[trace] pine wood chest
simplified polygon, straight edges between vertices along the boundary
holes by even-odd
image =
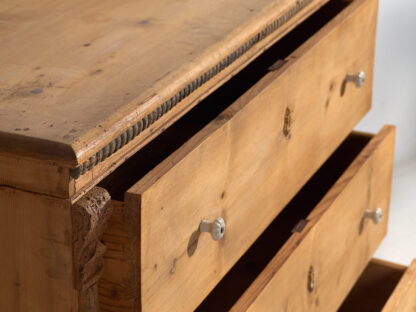
[[[0,3],[0,103],[0,210],[1,268],[0,311],[96,311],[119,312],[158,311],[324,311],[355,311],[359,297],[375,289],[364,276],[370,276],[369,280],[392,289],[390,275],[401,276],[405,268],[370,259],[386,233],[390,198],[395,128],[387,124],[376,135],[351,131],[371,107],[374,49],[378,0],[358,0],[120,1],[20,1]],[[414,275],[412,264],[384,309],[393,312],[401,303],[403,312],[416,304],[409,285]]]

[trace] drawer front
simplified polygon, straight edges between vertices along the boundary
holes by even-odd
[[[404,266],[377,259],[373,259],[366,268],[339,310],[341,312],[359,311],[364,312],[378,311],[389,312],[404,311],[408,312],[412,311],[416,311],[416,260],[414,260],[408,268]]]
[[[340,305],[367,264],[386,232],[390,196],[394,138],[394,127],[385,126],[367,145],[308,216],[304,228],[293,234],[233,307],[232,311],[270,311],[271,306],[279,306],[288,311],[335,311]],[[382,210],[382,217],[377,224],[372,213],[378,208]]]
[[[191,310],[195,308],[302,186],[335,149],[370,107],[371,97],[372,73],[377,4],[375,0],[357,0],[348,5],[345,9],[291,54],[278,69],[272,70],[247,92],[210,123],[125,193],[125,208],[138,218],[131,232],[131,241],[137,254],[128,258],[130,271],[120,275],[132,277],[116,285],[123,285],[115,298],[127,298],[131,305],[146,311],[172,311]],[[216,242],[209,233],[199,233],[201,220],[211,222],[221,217],[225,222],[225,236]],[[346,82],[346,74],[365,71],[367,80],[360,89],[352,82]],[[103,277],[107,289],[114,287],[111,278]]]

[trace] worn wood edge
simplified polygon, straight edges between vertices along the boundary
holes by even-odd
[[[302,0],[296,2],[293,6],[275,20],[271,21],[268,25],[246,41],[242,45],[206,71],[201,75],[190,82],[161,104],[154,103],[155,108],[151,109],[137,120],[125,130],[106,145],[90,156],[78,166],[71,170],[71,176],[75,179],[84,174],[98,164],[122,148],[168,112],[174,107],[203,85],[234,63],[238,59],[244,55],[250,50],[279,29],[315,0]],[[82,159],[82,154],[90,154],[90,150],[78,152],[78,159]],[[264,49],[264,47],[258,47],[258,51],[253,51],[253,54]],[[321,1],[320,5],[327,1]],[[89,145],[94,147],[94,143]]]
[[[0,132],[0,153],[12,156],[18,155],[24,157],[28,157],[35,159],[58,162],[62,165],[70,167],[74,167],[78,165],[78,159],[75,151],[71,145],[32,137],[28,141],[27,137],[20,135],[19,136],[1,131]],[[30,150],[30,154],[28,155],[28,150]]]
[[[133,195],[143,193],[161,177],[206,140],[214,133],[223,127],[230,120],[240,112],[247,104],[270,86],[274,80],[284,73],[292,66],[293,66],[319,42],[333,31],[340,24],[345,22],[352,13],[362,5],[364,1],[356,1],[354,8],[350,6],[348,11],[344,10],[330,21],[326,26],[304,42],[294,51],[290,55],[285,63],[278,69],[270,72],[263,77],[253,86],[219,115],[201,130],[197,133],[180,148],[173,153],[155,168],[144,176],[144,177],[129,189],[126,193]]]
[[[4,184],[14,187],[62,198],[70,198],[71,203],[75,203],[101,180],[116,169],[122,163],[174,122],[182,116],[203,99],[227,81],[246,65],[270,46],[302,22],[329,0],[322,0],[314,2],[299,13],[299,17],[295,20],[290,20],[286,24],[282,25],[281,30],[272,36],[266,37],[263,42],[264,46],[260,47],[255,51],[251,51],[238,59],[228,68],[218,73],[216,77],[205,83],[204,87],[185,98],[179,105],[172,107],[168,114],[165,114],[141,133],[140,138],[136,137],[121,149],[105,159],[101,159],[99,163],[92,167],[90,171],[86,171],[76,179],[70,175],[76,162],[77,164],[75,153],[71,146],[65,146],[73,156],[70,161],[62,162],[62,159],[54,159],[54,153],[55,149],[54,142],[43,142],[42,150],[48,150],[48,155],[25,155],[23,152],[16,155],[14,149],[1,150],[1,154],[10,159],[22,159],[26,161],[36,163],[39,168],[39,174],[43,174],[43,168],[56,168],[60,173],[60,183],[69,186],[58,193],[49,191],[47,187],[45,188],[41,185],[15,185],[13,182]],[[7,140],[14,144],[17,140]],[[37,147],[35,141],[29,142]]]
[[[0,185],[9,186],[18,189],[65,199],[69,198],[70,196],[68,185],[71,181],[69,173],[69,168],[59,166],[56,163],[27,158],[14,155],[0,153]]]
[[[74,286],[79,292],[79,312],[95,312],[99,311],[98,300],[98,281],[102,273],[104,264],[103,256],[105,252],[106,248],[100,240],[112,211],[112,202],[109,194],[104,188],[95,187],[76,203],[72,207],[71,212],[73,233],[72,231],[74,274]]]
[[[368,162],[376,149],[390,136],[395,135],[395,126],[390,125],[386,125],[375,135],[354,160],[318,204],[307,217],[307,223],[301,232],[294,232],[285,244],[263,270],[259,276],[249,287],[244,294],[234,305],[231,310],[233,312],[248,310],[251,305],[270,282],[274,276],[281,268],[291,255],[307,236],[319,221],[321,216],[336,202],[338,197],[342,194],[366,162]]]
[[[206,95],[201,95],[189,103],[181,103],[189,106],[185,109],[178,109],[179,104],[170,111],[177,116],[171,120],[167,119],[165,115],[158,119],[162,122],[153,125],[144,131],[149,133],[143,133],[144,140],[130,146],[133,146],[128,152],[123,154],[119,151],[111,156],[105,161],[92,169],[89,173],[90,177],[85,174],[79,179],[73,181],[88,180],[86,183],[79,183],[82,185],[76,187],[71,200],[75,201],[86,192],[95,184],[104,177],[115,170],[122,163],[153,138],[158,132],[163,130],[184,114],[207,95],[215,90],[218,86],[226,82],[230,77],[224,76],[221,81],[216,84],[209,87],[210,89],[204,91]],[[264,77],[246,93],[255,92],[259,92],[265,87],[266,81],[270,82],[281,74],[290,66],[311,49],[312,49],[316,42],[321,40],[332,32],[338,25],[343,23],[353,16],[355,11],[368,2],[362,1],[354,1],[349,7],[343,10],[326,24],[326,26],[304,42],[290,55],[294,57],[288,57],[287,62],[277,70],[271,72]],[[267,46],[258,51],[253,57],[255,57],[285,34],[296,26],[327,2],[323,1],[312,6],[302,12],[303,16],[298,19],[295,24],[289,25],[287,30],[276,38],[268,42]],[[244,95],[236,101],[249,101],[253,96]],[[101,173],[94,175],[95,168],[100,168],[100,166],[106,168],[106,172],[101,168]],[[238,72],[239,68],[235,68],[231,75],[232,76]],[[185,102],[195,94],[192,94],[182,102]],[[212,127],[210,131],[215,131],[216,127]],[[245,60],[246,64],[253,58]],[[230,111],[228,107],[224,114]],[[105,164],[111,160],[111,164]],[[225,73],[221,72],[219,76]],[[236,105],[232,104],[230,107]]]
[[[0,152],[11,159],[16,157],[39,163],[39,167],[55,167],[59,170],[64,171],[65,175],[61,183],[69,185],[59,193],[52,193],[46,190],[40,190],[40,186],[33,187],[33,185],[24,186],[23,189],[42,193],[63,198],[69,198],[73,204],[83,196],[101,180],[116,169],[121,164],[168,127],[203,99],[227,81],[266,49],[302,22],[329,0],[312,0],[312,3],[298,13],[297,19],[290,19],[277,31],[271,35],[263,38],[262,44],[246,53],[239,58],[230,66],[221,71],[212,79],[206,82],[203,87],[190,94],[170,110],[168,114],[161,116],[157,121],[141,132],[140,136],[136,137],[110,156],[94,165],[91,170],[85,172],[76,179],[70,175],[79,163],[80,159],[76,154],[72,146],[68,145],[58,146],[53,141],[45,141],[40,143],[32,139],[22,145],[19,143],[20,137],[7,138],[0,133],[0,139],[6,139],[6,144],[0,144]],[[39,149],[39,153],[28,154],[27,150]],[[13,187],[22,188],[22,186],[11,183],[5,183]],[[24,150],[15,150],[20,144]],[[122,129],[123,125],[119,123],[116,128]],[[70,159],[65,159],[64,155],[71,155]],[[274,13],[274,18],[281,13]],[[14,145],[9,149],[8,144]],[[57,157],[56,151],[60,152]]]
[[[408,268],[404,267],[404,274],[395,288],[392,294],[382,310],[383,312],[396,311],[400,311],[400,306],[404,296],[404,294],[409,294],[412,290],[412,286],[415,287],[416,283],[416,259],[414,259]],[[394,266],[394,268],[399,268],[404,266],[396,264],[385,262],[387,266]],[[416,303],[413,305],[416,306]]]

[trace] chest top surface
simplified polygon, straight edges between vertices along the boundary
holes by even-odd
[[[130,128],[133,137],[140,132],[140,125],[145,128],[148,114],[156,112],[163,114],[169,112],[169,100],[180,101],[247,52],[254,45],[309,5],[314,0],[209,0],[158,0],[148,1],[126,0],[43,0],[35,1],[23,0],[11,1],[7,0],[0,3],[0,131],[0,151],[15,154],[58,161],[74,168]]]

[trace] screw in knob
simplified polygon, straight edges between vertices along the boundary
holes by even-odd
[[[346,79],[347,82],[354,82],[357,88],[359,88],[364,84],[365,80],[365,73],[364,71],[360,71],[356,74],[347,74]]]
[[[225,221],[220,217],[215,219],[212,223],[205,220],[202,220],[200,224],[200,232],[207,232],[211,233],[212,238],[216,241],[220,240],[224,235],[225,233]]]
[[[380,223],[380,222],[382,218],[383,213],[381,208],[378,208],[374,211],[366,210],[365,213],[365,218],[369,218],[372,219],[373,223],[376,224]]]

